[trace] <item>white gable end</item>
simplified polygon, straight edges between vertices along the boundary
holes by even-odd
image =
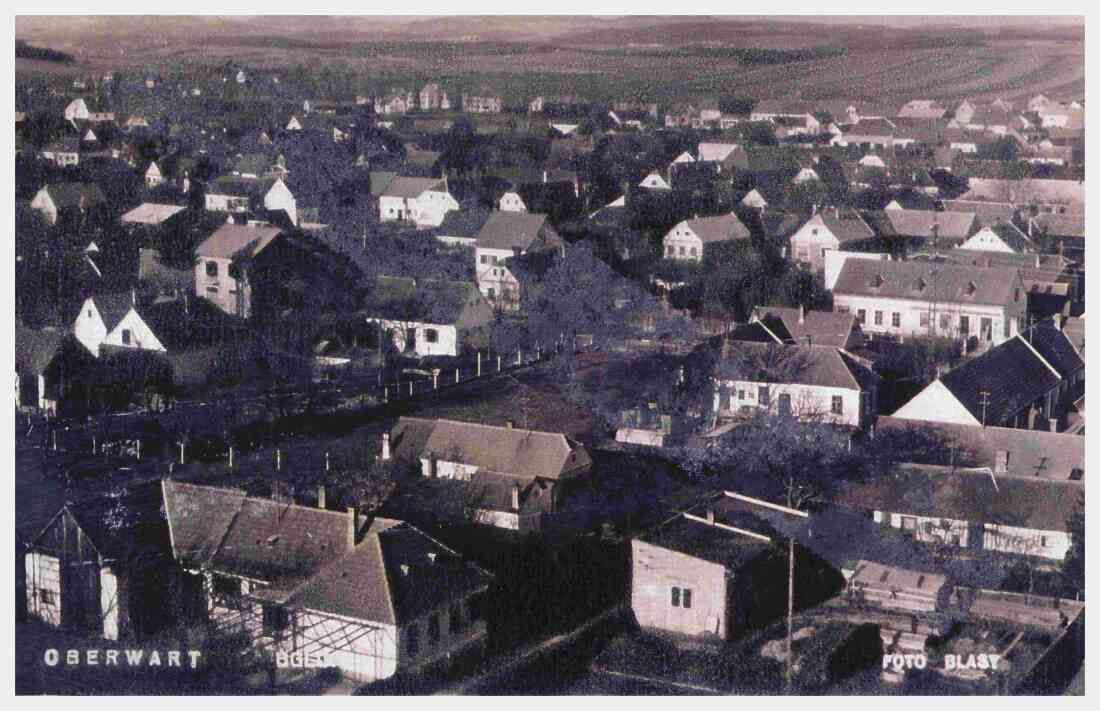
[[[895,418],[933,422],[980,426],[981,424],[955,397],[940,380],[936,380],[925,388],[911,400],[894,413]]]
[[[164,352],[165,348],[152,331],[132,307],[118,324],[106,337],[102,342],[106,345]]]
[[[1014,250],[1010,247],[989,227],[985,227],[967,240],[959,248],[964,249],[1005,253],[1014,253]]]
[[[107,336],[107,329],[92,298],[87,298],[83,304],[73,327],[75,338],[95,356],[99,356],[100,345]]]

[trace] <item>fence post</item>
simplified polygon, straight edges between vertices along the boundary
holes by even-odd
[[[457,385],[460,381],[460,372],[459,368],[455,368],[455,382]]]
[[[181,465],[185,464],[185,443],[181,441],[179,444],[180,450],[180,463]]]
[[[498,372],[502,371],[502,358],[500,354],[498,354],[497,359]]]
[[[433,369],[432,373],[433,381],[433,390],[438,389],[438,383],[439,369]]]
[[[481,377],[482,371],[482,355],[479,349],[477,352],[477,377]]]
[[[517,353],[517,363],[516,361],[517,366],[521,366],[523,364],[522,355],[522,350],[518,348]]]
[[[281,449],[277,448],[276,451],[276,471],[281,471]]]
[[[56,429],[55,429],[53,430],[52,431],[52,445],[53,451],[57,452],[57,444]]]
[[[139,459],[140,462],[141,456],[141,441],[139,438],[136,443],[136,455],[138,461]]]
[[[94,434],[92,436],[92,454],[94,455],[97,453],[96,438]]]
[[[325,454],[325,468],[326,472],[330,472],[330,455],[328,451],[326,451]]]
[[[230,471],[233,468],[234,452],[232,445],[230,444],[228,454],[228,464]]]

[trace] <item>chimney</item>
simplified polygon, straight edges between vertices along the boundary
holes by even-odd
[[[799,316],[798,323],[801,325],[805,323],[805,306],[800,304],[799,309]]]
[[[513,429],[514,427],[514,421],[510,419],[506,421],[505,426],[508,429]]]
[[[520,486],[518,481],[514,482],[511,494],[511,506],[513,511],[519,511],[520,507]]]
[[[1049,418],[1049,426],[1050,432],[1056,433],[1058,430],[1058,418]]]
[[[349,506],[347,509],[348,520],[347,539],[347,546],[348,550],[354,549],[358,541],[359,525],[359,512],[357,506]]]
[[[383,461],[387,461],[391,459],[390,439],[390,435],[387,431],[382,434],[382,445],[381,458]]]
[[[1056,329],[1061,331],[1063,327],[1063,316],[1061,312],[1053,314],[1053,321]]]
[[[548,171],[544,169],[543,174],[543,184],[548,183]]]
[[[326,500],[326,489],[324,485],[319,485],[317,491],[317,507],[322,510],[326,508],[327,501]]]
[[[708,506],[706,513],[706,519],[708,524],[713,525],[715,522],[715,513],[713,507]]]
[[[132,305],[136,305],[136,288],[132,288],[131,291],[131,301]]]

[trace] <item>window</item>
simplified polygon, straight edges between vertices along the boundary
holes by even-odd
[[[942,330],[946,330],[950,328],[951,323],[951,319],[949,314],[941,314],[939,321],[939,328]]]
[[[678,247],[678,252],[680,256],[684,256],[685,254],[685,247],[681,245],[681,246]]]
[[[739,400],[744,400],[745,398],[745,390],[740,388],[737,392],[737,396]]]
[[[218,277],[218,263],[214,261],[207,261],[205,266],[206,270],[206,275],[209,277]]]
[[[881,326],[883,322],[883,311],[874,311],[874,325]]]
[[[44,605],[55,605],[56,601],[53,590],[40,589],[37,591],[40,602]]]
[[[927,328],[929,324],[929,313],[921,311],[919,315],[919,324],[921,328]]]
[[[804,247],[799,247],[797,250],[797,259],[800,261],[809,261],[809,249]]]
[[[425,341],[429,343],[438,343],[438,333],[437,329],[429,329],[424,330]]]
[[[817,228],[811,228],[811,235],[816,236],[817,236],[819,231],[818,230]]]
[[[993,322],[991,318],[983,317],[980,322],[980,338],[985,341],[988,341],[992,340],[993,326]]]
[[[836,415],[843,415],[843,396],[832,396],[831,401],[831,412]]]
[[[435,644],[439,642],[440,638],[440,621],[438,613],[432,613],[429,618],[428,625],[428,636],[430,644]]]
[[[461,632],[465,627],[465,620],[463,616],[462,608],[460,604],[453,604],[449,610],[449,632],[453,634],[454,633]]]
[[[480,260],[481,264],[488,264],[488,256],[483,254],[482,256],[481,254]]]
[[[207,286],[206,290],[208,294],[218,294],[219,290],[220,289],[216,286]]]
[[[697,250],[695,247],[691,247],[690,250],[690,256],[694,257],[697,256]]]
[[[121,340],[124,345],[131,345],[131,333],[130,329],[123,329],[121,333]]]
[[[241,591],[240,581],[232,577],[221,575],[213,575],[213,592],[215,596],[231,599],[236,599],[240,597]]]
[[[671,589],[671,605],[674,607],[681,607],[681,588],[674,586]]]
[[[675,248],[672,246],[668,246],[666,252],[666,256],[669,257],[673,257],[675,254]]]
[[[1005,450],[998,450],[995,454],[995,473],[1006,473],[1010,457],[1009,451]]]
[[[416,624],[409,624],[406,637],[406,649],[409,656],[414,657],[419,653],[419,630]]]
[[[959,319],[959,333],[965,337],[969,335],[969,316],[962,315]]]
[[[859,309],[857,312],[857,319],[860,324],[863,325],[866,323],[866,309]]]
[[[685,587],[682,591],[682,607],[689,610],[692,606],[692,590]]]
[[[892,315],[892,328],[900,328],[901,324],[901,314],[898,312],[894,312]]]
[[[820,252],[821,254],[821,258],[824,259],[826,258],[827,252],[830,250],[827,248],[821,248]]]
[[[279,605],[268,605],[264,604],[262,609],[263,611],[263,632],[264,636],[280,637],[282,632],[286,630],[289,626],[289,614],[287,609]]]
[[[770,397],[769,386],[763,385],[758,387],[758,399],[760,406],[765,407],[770,406]]]
[[[88,318],[92,318],[93,317],[93,313],[92,309],[89,309],[87,313]]]
[[[915,517],[907,516],[902,516],[901,519],[902,529],[908,531],[915,531],[917,526],[917,521]]]

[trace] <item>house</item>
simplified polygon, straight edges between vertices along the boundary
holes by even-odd
[[[728,421],[757,410],[802,418],[819,418],[834,424],[860,428],[869,425],[877,411],[878,376],[865,364],[844,350],[834,347],[734,341],[728,339],[723,342],[722,354],[715,368],[714,412],[718,419]]]
[[[485,90],[478,94],[464,94],[462,97],[462,111],[468,113],[501,113],[503,109],[503,99],[499,96]]]
[[[620,426],[616,430],[615,441],[619,443],[655,447],[659,448],[671,443],[674,438],[678,434],[674,429],[674,419],[672,415],[660,413],[656,408],[656,403],[650,403],[649,408],[638,408],[621,412]]]
[[[195,296],[210,300],[226,313],[248,319],[252,311],[252,284],[249,277],[249,263],[282,234],[281,228],[266,226],[244,226],[226,222],[196,248],[195,277]]]
[[[965,241],[959,245],[959,249],[968,250],[1000,252],[1022,254],[1036,251],[1036,245],[1021,231],[1012,223],[999,222],[982,228]]]
[[[365,518],[357,510],[335,511],[246,496],[244,492],[163,480],[163,500],[174,556],[185,580],[198,597],[214,630],[245,636],[256,650],[272,657],[277,653],[300,654],[319,666],[338,668],[343,676],[359,682],[377,681],[401,672],[414,672],[485,642],[486,629],[481,602],[492,577],[408,523],[379,517]]]
[[[80,145],[78,138],[65,138],[53,142],[42,148],[40,154],[43,159],[52,162],[58,167],[62,168],[71,166],[75,166],[79,164]]]
[[[899,237],[914,240],[920,245],[926,245],[933,248],[959,245],[973,235],[978,229],[977,215],[972,212],[959,212],[928,210],[916,210],[902,209],[887,209],[883,211],[894,233]]]
[[[947,109],[934,100],[919,99],[909,101],[898,110],[897,117],[902,118],[930,119],[935,120],[942,118],[946,114]]]
[[[532,252],[541,252],[565,247],[563,241],[548,222],[546,214],[496,211],[491,214],[476,235],[475,252],[475,264],[478,288],[494,307],[504,310],[517,310],[520,302],[519,282],[506,266],[506,259]]]
[[[689,219],[676,224],[663,238],[663,249],[665,258],[692,261],[702,261],[705,248],[710,244],[738,240],[748,240],[752,235],[734,212],[724,215]]]
[[[374,110],[376,114],[384,115],[397,114],[402,114],[414,109],[416,96],[410,91],[400,88],[395,88],[388,94],[374,99]]]
[[[368,323],[376,324],[381,333],[387,334],[398,353],[420,356],[457,356],[467,351],[485,347],[489,342],[489,327],[494,318],[494,310],[473,282],[442,281],[380,276],[366,306],[362,310]]]
[[[436,239],[446,245],[458,247],[475,247],[477,235],[493,211],[485,207],[475,206],[447,212],[441,225],[433,231]]]
[[[102,355],[103,344],[158,350],[164,350],[139,313],[136,292],[97,294],[84,300],[73,326],[73,335],[90,353],[98,358]]]
[[[678,104],[670,107],[666,112],[664,118],[664,125],[668,128],[676,128],[691,127],[699,121],[699,113],[697,108],[690,104]]]
[[[69,103],[64,110],[63,114],[65,119],[71,122],[80,120],[85,122],[89,117],[89,110],[85,101],[83,98],[76,98]]]
[[[854,210],[826,207],[816,213],[791,236],[790,240],[792,257],[796,262],[806,264],[815,271],[823,271],[827,252],[851,247],[870,240],[876,236],[874,231],[862,217]]]
[[[728,491],[719,498],[685,511],[631,540],[631,608],[640,627],[690,637],[726,640],[740,636],[745,629],[759,627],[786,614],[788,563],[783,540],[757,513],[765,509],[777,516],[803,520],[807,513]],[[817,566],[801,547],[795,557],[800,570],[807,565]],[[828,588],[824,575],[818,580]]]
[[[718,163],[718,173],[729,172],[738,167],[743,167],[747,159],[743,149],[737,144],[722,143],[700,142],[697,151],[699,161]]]
[[[418,229],[439,227],[448,211],[461,209],[459,205],[448,189],[446,179],[395,176],[381,190],[379,197],[380,220],[384,222],[404,220],[414,222]],[[372,193],[374,181],[372,172]]]
[[[883,150],[894,146],[894,137],[898,129],[895,123],[886,118],[864,118],[842,131],[841,135],[833,138],[831,143],[841,146],[857,146],[869,150]]]
[[[151,189],[163,184],[165,180],[159,167],[155,161],[151,161],[144,174],[145,183],[147,187]]]
[[[450,101],[445,91],[436,83],[429,83],[424,86],[419,94],[419,107],[422,111],[441,110],[449,110],[451,107]]]
[[[945,374],[927,386],[893,414],[896,419],[983,426],[998,426],[1022,429],[1046,429],[1057,432],[1069,406],[1084,390],[1084,362],[1066,335],[1048,322],[1032,327]]]
[[[509,212],[527,212],[528,209],[521,196],[515,191],[508,191],[502,195],[498,203],[499,210]]]
[[[256,179],[232,176],[222,176],[207,184],[205,194],[205,209],[209,211],[222,212],[243,216],[256,212],[262,209],[270,211],[282,210],[293,225],[298,223],[297,201],[281,177]]]
[[[1075,180],[1047,179],[1032,178],[1021,180],[1011,180],[995,178],[969,178],[969,190],[957,199],[965,201],[983,201],[1009,203],[1021,207],[1033,207],[1040,213],[1062,214],[1083,212],[1085,201],[1084,182]]]
[[[1056,433],[1045,430],[1025,430],[1007,427],[931,422],[903,419],[892,416],[880,416],[876,421],[874,433],[905,438],[932,433],[948,448],[952,450],[956,465],[987,470],[999,479],[1004,477],[1059,481],[1082,481],[1084,476],[1086,439],[1078,434]]]
[[[862,335],[854,314],[831,311],[807,311],[802,307],[796,308],[780,306],[757,306],[753,310],[749,323],[759,322],[767,331],[776,343],[788,344],[829,346],[850,351],[862,344]]]
[[[929,465],[906,464],[899,467],[893,474],[846,487],[837,503],[868,512],[874,521],[906,532],[922,543],[947,544],[972,552],[987,551],[1032,556],[1061,563],[1072,546],[1069,521],[1078,503],[1084,500],[1084,482],[999,476],[987,468],[958,468]]]
[[[401,417],[392,432],[384,436],[383,459],[388,459],[390,446],[393,458],[412,464],[427,479],[450,480],[473,496],[469,506],[477,509],[476,522],[523,532],[540,529],[545,517],[555,514],[572,491],[588,479],[592,469],[592,461],[586,449],[560,432],[546,432],[521,429],[512,425],[504,427],[451,420]]]
[[[976,337],[980,343],[997,345],[1011,338],[1020,331],[1027,308],[1026,291],[1018,270],[1004,267],[979,268],[952,264],[931,264],[919,261],[891,261],[846,259],[833,286],[834,310],[855,313],[864,333],[897,337],[934,335],[965,339]]]
[[[651,190],[671,190],[671,186],[660,173],[656,171],[652,171],[639,183],[639,187]]]
[[[176,205],[145,202],[120,216],[119,220],[121,224],[137,225],[158,226],[170,221],[186,211],[185,207]]]
[[[71,335],[52,327],[37,329],[28,328],[17,321],[15,328],[16,407],[21,410],[37,411],[54,417],[66,401],[73,398],[74,392],[79,388],[81,370],[91,362],[84,350],[76,345]]]
[[[160,481],[128,485],[122,492],[83,498],[78,504],[67,503],[51,517],[41,531],[26,544],[25,567],[26,608],[28,616],[55,627],[110,640],[147,640],[171,622],[167,603],[175,576],[168,530],[161,513]]]
[[[48,224],[55,225],[62,214],[74,210],[82,213],[106,204],[106,198],[98,185],[91,183],[62,182],[46,185],[37,192],[30,204],[31,208],[40,212]]]

